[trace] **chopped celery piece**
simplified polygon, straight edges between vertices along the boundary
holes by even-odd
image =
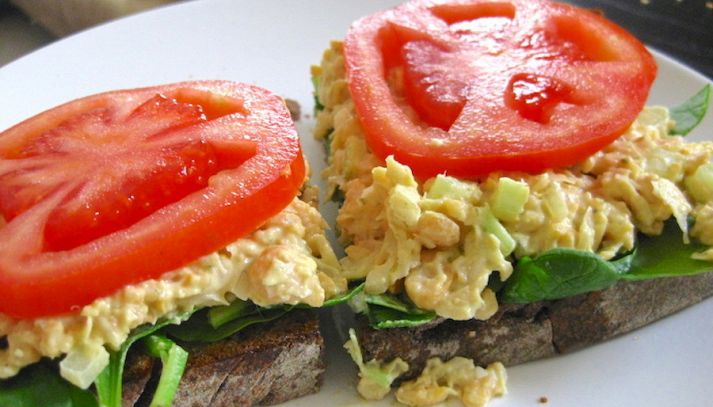
[[[425,197],[432,199],[437,199],[448,198],[464,200],[468,200],[472,197],[477,195],[477,191],[475,190],[475,186],[458,180],[459,179],[440,174],[432,181]]]
[[[357,313],[368,314],[368,306],[366,302],[366,296],[363,291],[349,299],[347,303],[353,312]],[[361,286],[363,287],[363,283]]]
[[[507,221],[515,221],[520,213],[524,210],[524,206],[528,200],[530,191],[529,187],[526,183],[516,181],[506,177],[501,177],[498,182],[498,185],[491,199],[490,205],[493,215],[500,220]]]
[[[385,397],[389,392],[393,381],[409,369],[409,365],[401,359],[397,358],[386,364],[373,360],[364,363],[361,351],[354,329],[349,328],[349,340],[343,345],[359,368],[360,381],[357,388],[361,396],[368,400],[379,400]]]
[[[482,220],[482,224],[486,232],[493,234],[500,242],[500,250],[503,256],[508,256],[513,252],[516,246],[516,242],[505,228],[494,215],[490,209],[486,208],[481,212]]]
[[[713,200],[713,163],[710,162],[698,167],[696,171],[685,179],[684,183],[687,191],[697,202],[707,202]]]
[[[682,181],[684,175],[676,163],[683,161],[685,158],[681,153],[669,151],[665,148],[654,148],[647,155],[645,165],[646,171],[653,173],[659,176],[670,180],[677,183]]]
[[[63,378],[81,389],[86,389],[90,386],[109,363],[110,356],[107,350],[102,345],[94,344],[86,344],[69,352],[65,358],[59,363],[60,373]]]

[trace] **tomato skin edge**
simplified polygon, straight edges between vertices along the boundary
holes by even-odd
[[[41,253],[21,253],[3,243],[0,248],[0,312],[14,318],[28,319],[70,312],[108,295],[125,286],[158,277],[165,273],[182,267],[252,232],[288,205],[298,193],[305,179],[305,167],[296,130],[282,99],[263,89],[250,85],[219,81],[189,82],[135,90],[110,92],[156,91],[184,87],[190,87],[219,92],[235,92],[257,116],[263,115],[259,109],[271,109],[275,112],[269,125],[255,127],[255,133],[278,129],[281,133],[256,135],[267,140],[255,156],[236,169],[220,173],[212,185],[160,209],[129,227],[81,246],[66,251]],[[7,234],[14,220],[0,228],[0,236]],[[34,117],[65,108],[75,102],[70,102]],[[82,104],[106,93],[77,100]],[[11,128],[16,130],[30,122],[33,118]],[[230,189],[229,185],[242,185],[241,189]],[[278,152],[271,157],[271,150]]]

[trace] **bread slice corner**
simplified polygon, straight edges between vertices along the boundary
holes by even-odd
[[[250,327],[231,337],[215,343],[205,344],[180,343],[190,354],[180,386],[173,403],[174,407],[214,407],[272,405],[317,392],[321,385],[326,367],[324,340],[320,332],[318,314],[312,310],[297,310],[273,322]],[[125,377],[123,407],[139,407],[148,406],[157,377],[153,364],[161,364],[138,352],[129,355]]]

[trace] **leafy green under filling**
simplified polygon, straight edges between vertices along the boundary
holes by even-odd
[[[675,120],[675,127],[671,130],[671,134],[684,136],[691,132],[703,119],[707,111],[710,102],[711,94],[711,85],[707,83],[700,91],[683,103],[677,106],[670,108],[671,119]]]
[[[14,378],[0,381],[0,406],[25,407],[98,407],[99,405],[95,396],[89,391],[80,389],[66,381],[60,376],[56,365],[49,362],[43,361],[26,368]]]
[[[258,306],[249,301],[244,301],[237,299],[228,305],[209,308],[201,310],[184,323],[166,328],[166,333],[170,336],[183,341],[192,342],[215,342],[227,338],[252,325],[276,320],[294,308],[303,309],[313,308],[304,304],[292,305],[280,305],[267,308]],[[322,308],[331,307],[348,301],[363,290],[363,285],[357,285],[343,293],[324,302]]]
[[[150,355],[157,358],[160,358],[162,365],[161,373],[150,407],[170,407],[177,391],[188,359],[188,353],[174,342],[167,338],[161,335],[150,335],[143,340]]]
[[[554,249],[533,258],[524,257],[517,262],[512,275],[497,296],[505,303],[529,303],[544,300],[553,300],[604,289],[620,280],[628,280],[632,281],[668,277],[679,277],[695,275],[713,270],[713,264],[706,261],[696,260],[691,257],[694,253],[707,249],[707,246],[694,242],[683,244],[677,224],[672,220],[667,222],[661,236],[650,237],[641,235],[636,249],[613,261],[606,261],[594,253],[584,252],[571,249]]]
[[[127,353],[133,344],[138,341],[153,334],[167,326],[180,323],[188,318],[191,314],[190,312],[177,315],[172,318],[163,319],[153,325],[145,325],[138,328],[133,331],[122,345],[119,351],[111,352],[109,365],[104,369],[95,382],[97,393],[102,406],[107,407],[120,407],[122,403],[123,375]]]
[[[290,310],[284,307],[268,308],[261,308],[251,304],[242,313],[237,315],[231,320],[223,322],[217,326],[211,323],[210,313],[210,309],[206,309],[199,311],[190,319],[183,324],[170,327],[166,329],[166,333],[170,336],[182,341],[191,342],[201,342],[205,343],[216,342],[227,338],[252,325],[260,323],[272,321],[286,314]]]
[[[330,128],[327,132],[323,139],[323,146],[325,151],[325,155],[329,157],[331,155],[333,138],[334,138],[334,129]]]
[[[606,288],[622,278],[622,271],[614,262],[604,261],[595,253],[579,251],[572,249],[554,249],[534,258],[526,257],[520,259],[517,263],[512,276],[506,281],[503,289],[499,296],[500,300],[505,303],[529,303],[538,301],[559,299]],[[622,258],[622,260],[630,259],[631,254]]]
[[[95,382],[96,396],[92,391],[79,389],[59,376],[56,362],[46,361],[27,367],[17,376],[8,380],[0,380],[0,406],[25,407],[118,407],[122,405],[123,372],[128,351],[137,342],[142,341],[149,355],[160,359],[162,363],[161,374],[150,407],[170,406],[178,388],[189,354],[170,338],[186,342],[215,342],[231,336],[252,325],[272,321],[286,314],[292,309],[313,308],[307,305],[283,305],[267,308],[259,307],[251,302],[237,299],[229,305],[202,309],[159,320],[155,325],[145,325],[133,330],[118,352],[110,352],[109,365],[104,369]],[[362,283],[335,297],[326,300],[321,307],[331,307],[348,301],[363,290]]]
[[[325,106],[321,103],[318,96],[318,92],[320,84],[320,76],[312,76],[311,79],[313,87],[314,109],[314,115],[316,116],[320,111],[324,110]]]
[[[675,222],[671,220],[665,224],[664,233],[660,236],[651,237],[640,234],[637,252],[633,258],[631,266],[628,272],[621,277],[627,280],[642,280],[655,278],[685,276],[699,274],[704,272],[713,271],[713,263],[692,258],[693,254],[707,249],[709,247],[693,240],[688,244],[684,244],[681,239],[680,231]]]
[[[377,329],[408,327],[417,326],[430,321],[436,317],[435,312],[421,309],[417,307],[405,296],[397,296],[389,293],[375,294],[368,294],[361,292],[352,298],[349,302],[352,309],[359,313],[365,314],[368,318],[371,326]]]

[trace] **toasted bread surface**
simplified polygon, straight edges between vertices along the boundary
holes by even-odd
[[[318,318],[315,312],[301,310],[292,312],[273,323],[250,327],[228,339],[210,344],[181,344],[189,353],[188,363],[173,405],[177,407],[185,406],[200,407],[272,405],[319,391],[326,366],[324,338],[320,335]],[[156,376],[145,356],[135,353],[131,358],[125,376],[123,407],[148,405]]]
[[[492,319],[484,321],[456,321],[442,319],[420,327],[377,330],[370,327],[365,317],[357,317],[357,334],[365,359],[387,361],[400,357],[409,363],[410,370],[395,383],[415,377],[424,367],[428,358],[437,357],[446,360],[456,356],[471,358],[480,366],[499,361],[508,366],[572,351],[627,333],[699,302],[713,295],[713,271],[695,276],[670,278],[633,282],[620,282],[604,290],[555,301],[542,302],[523,306],[504,305]]]

